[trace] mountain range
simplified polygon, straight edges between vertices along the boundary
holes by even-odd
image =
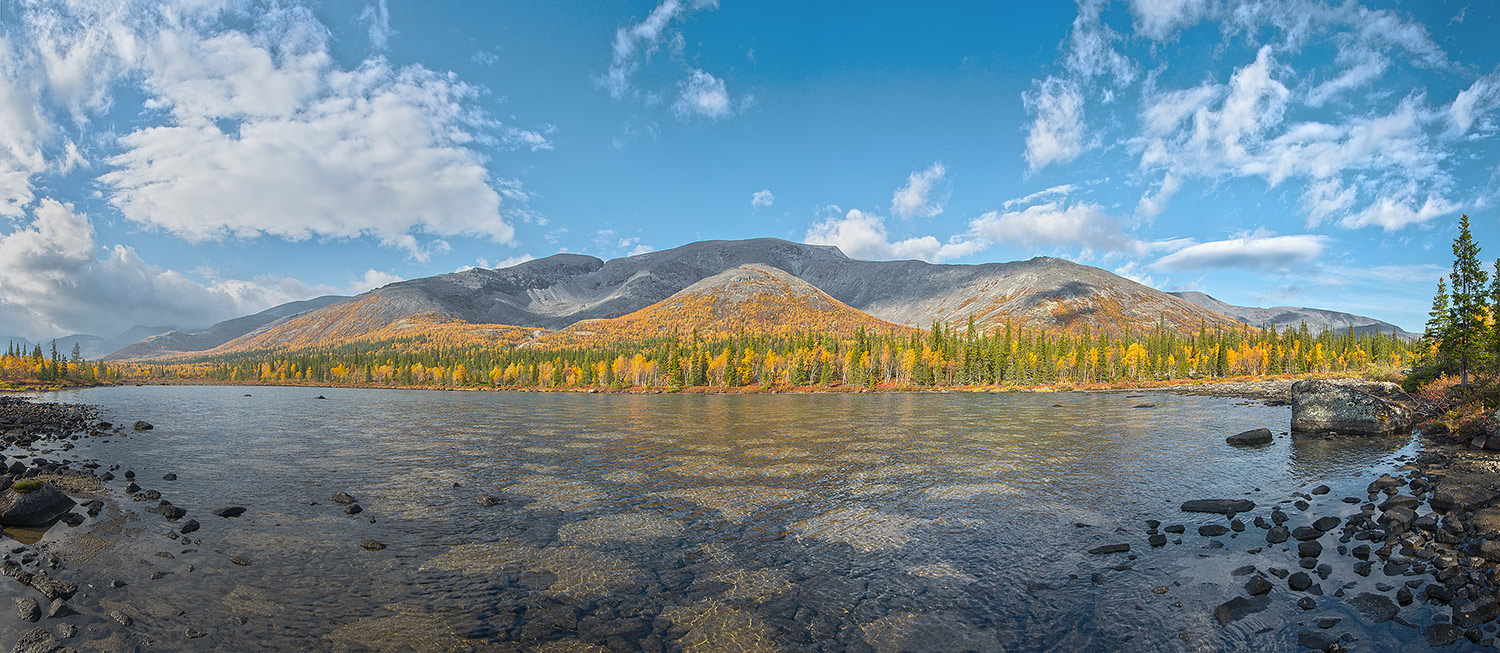
[[[742,328],[820,330],[926,328],[934,323],[963,324],[972,319],[981,329],[1005,325],[1072,330],[1149,329],[1159,325],[1183,331],[1220,327],[1308,322],[1309,327],[1370,329],[1407,336],[1406,332],[1379,320],[1315,309],[1235,307],[1200,293],[1166,293],[1097,268],[1049,257],[1004,263],[949,265],[912,261],[868,261],[849,258],[836,248],[765,239],[696,242],[673,249],[610,260],[564,253],[499,269],[473,269],[394,283],[350,298],[332,296],[288,304],[191,333],[170,332],[146,339],[107,356],[112,360],[164,359],[287,349],[443,333],[445,338],[518,344],[538,339],[558,344],[602,337],[636,338],[660,335],[669,329],[729,332]]]
[[[1362,335],[1375,333],[1390,334],[1409,340],[1417,339],[1421,334],[1412,333],[1386,322],[1363,316],[1340,312],[1313,308],[1280,306],[1268,308],[1261,308],[1230,305],[1201,292],[1189,291],[1169,293],[1202,307],[1233,318],[1243,323],[1259,327],[1274,326],[1281,330],[1289,328],[1299,328],[1304,323],[1313,334],[1329,328],[1340,334],[1349,331]]]

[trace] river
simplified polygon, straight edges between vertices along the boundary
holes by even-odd
[[[1250,498],[1266,510],[1280,502],[1301,523],[1290,493],[1328,484],[1305,517],[1356,512],[1342,497],[1364,497],[1364,485],[1414,452],[1411,438],[1295,439],[1284,435],[1291,410],[1236,399],[1155,394],[937,394],[671,395],[451,392],[320,388],[147,386],[87,389],[46,395],[45,400],[92,404],[113,422],[151,421],[155,430],[81,442],[63,457],[119,465],[203,524],[188,543],[166,535],[178,527],[122,493],[123,477],[109,483],[115,499],[102,515],[75,529],[59,524],[44,535],[44,544],[68,552],[68,576],[90,586],[77,600],[84,635],[127,647],[143,634],[167,649],[594,650],[589,644],[648,650],[1141,650],[1295,648],[1297,631],[1320,618],[1344,619],[1339,629],[1376,648],[1420,640],[1421,632],[1393,624],[1360,624],[1357,612],[1328,596],[1307,612],[1282,585],[1267,609],[1224,626],[1214,620],[1213,606],[1244,592],[1230,570],[1248,564],[1296,569],[1296,552],[1266,545],[1261,529],[1206,539],[1195,528],[1226,518],[1178,511],[1187,498]],[[1260,426],[1277,432],[1274,444],[1246,450],[1225,445],[1223,437]],[[1146,519],[1187,526],[1180,544],[1148,547]],[[1351,595],[1391,579],[1338,574]],[[352,516],[330,498],[337,491],[352,495],[364,511]],[[1129,554],[1089,555],[1088,548],[1130,542]],[[210,511],[231,504],[248,508],[241,518],[219,518]],[[129,629],[100,615],[130,614]],[[31,627],[6,610],[7,628]]]

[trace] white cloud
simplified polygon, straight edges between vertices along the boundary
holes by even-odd
[[[1102,206],[1088,202],[1063,203],[1049,202],[1030,206],[1020,211],[987,212],[970,222],[967,241],[987,244],[1000,243],[1030,247],[1082,247],[1094,250],[1140,253],[1147,247],[1138,240],[1125,234],[1119,221],[1109,215]]]
[[[1346,91],[1361,87],[1371,83],[1385,74],[1390,65],[1390,60],[1377,52],[1365,51],[1354,55],[1346,55],[1340,52],[1340,60],[1348,59],[1353,64],[1336,77],[1320,84],[1307,95],[1306,102],[1309,106],[1320,107],[1334,97]]]
[[[854,209],[841,216],[836,213],[811,226],[804,237],[804,242],[817,245],[835,245],[849,257],[871,260],[897,260],[914,259],[936,262],[970,254],[982,248],[979,244],[960,242],[940,243],[934,236],[923,236],[894,241],[888,235],[884,217]]]
[[[1329,239],[1319,235],[1301,235],[1275,236],[1258,233],[1227,240],[1207,242],[1188,246],[1166,255],[1148,265],[1149,269],[1166,272],[1189,271],[1219,268],[1238,268],[1262,271],[1285,272],[1316,262],[1325,249]]]
[[[1062,199],[1079,189],[1075,184],[1061,184],[1037,191],[1022,197],[1007,200],[1003,203],[1003,207],[1008,210],[1014,206],[1034,204],[1043,199]]]
[[[1050,76],[1034,90],[1022,95],[1027,111],[1035,116],[1028,130],[1025,156],[1030,170],[1035,171],[1053,163],[1064,163],[1077,157],[1086,149],[1083,98],[1075,84]]]
[[[1352,187],[1346,187],[1336,178],[1324,178],[1309,184],[1303,196],[1303,206],[1308,216],[1307,223],[1309,227],[1315,227],[1331,216],[1342,214],[1352,207],[1356,199],[1356,190]]]
[[[206,326],[224,319],[256,312],[283,303],[335,292],[331,287],[310,285],[290,278],[260,277],[249,280],[213,279],[206,285],[191,280],[180,273],[148,264],[131,248],[120,245],[105,248],[99,257],[91,221],[71,206],[46,197],[35,207],[30,224],[0,238],[0,286],[6,290],[0,298],[0,330],[40,338],[79,332],[111,337],[132,323],[187,328]]]
[[[390,25],[389,12],[386,0],[378,0],[377,2],[366,6],[360,17],[362,21],[367,23],[367,29],[369,38],[373,47],[379,50],[385,50],[388,46],[390,38],[395,34]]]
[[[528,253],[524,254],[508,257],[491,266],[486,262],[483,263],[483,267],[498,269],[511,267],[534,259],[535,257]]]
[[[1467,88],[1459,92],[1448,109],[1449,136],[1461,136],[1467,134],[1479,119],[1500,106],[1500,73],[1489,77],[1478,79]]]
[[[656,52],[664,41],[674,43],[674,49],[680,50],[684,41],[680,34],[669,35],[669,29],[674,21],[679,20],[692,11],[700,9],[717,9],[718,0],[663,0],[642,21],[617,29],[611,50],[611,62],[606,73],[596,81],[617,100],[632,93],[631,79],[642,66],[643,62]],[[696,79],[697,75],[690,75],[684,84],[705,83]],[[728,107],[727,94],[724,94],[726,115]],[[722,92],[722,80],[718,88]]]
[[[773,193],[768,189],[764,189],[753,193],[751,200],[752,207],[765,207],[773,205],[775,198]]]
[[[1081,78],[1111,77],[1117,87],[1124,88],[1134,81],[1136,74],[1136,67],[1130,59],[1114,49],[1114,43],[1121,38],[1100,19],[1104,3],[1098,0],[1085,0],[1079,3],[1079,14],[1073,22],[1067,42],[1065,64],[1068,71]]]
[[[679,97],[673,106],[673,112],[680,120],[687,120],[697,117],[702,117],[712,120],[719,120],[732,114],[735,110],[722,80],[702,70],[693,69],[688,77],[681,84]]]
[[[1154,190],[1143,195],[1137,205],[1137,215],[1146,218],[1154,218],[1162,212],[1169,201],[1181,189],[1182,179],[1174,173],[1168,172]]]
[[[1424,223],[1438,217],[1451,214],[1459,210],[1459,207],[1438,196],[1430,194],[1419,200],[1416,196],[1418,191],[1413,187],[1401,195],[1381,197],[1364,210],[1347,216],[1340,223],[1342,227],[1353,228],[1376,226],[1386,231],[1394,231],[1410,225]]]
[[[944,198],[939,196],[938,188],[942,183],[946,174],[946,168],[938,161],[924,170],[911,172],[905,184],[893,193],[891,208],[893,214],[904,219],[916,217],[930,218],[942,213]]]
[[[402,276],[386,271],[368,269],[362,276],[351,280],[348,290],[348,294],[355,295],[404,280]]]
[[[1203,19],[1208,12],[1209,4],[1207,0],[1131,0],[1130,6],[1135,20],[1135,30],[1153,40],[1163,40],[1169,37],[1179,29],[1192,26]]]
[[[505,244],[513,239],[513,226],[500,214],[501,202],[480,156],[466,146],[477,139],[474,114],[463,104],[475,90],[446,76],[416,67],[394,70],[379,60],[351,72],[329,71],[321,97],[291,113],[244,120],[232,134],[198,120],[138,130],[120,138],[126,150],[107,161],[116,169],[100,177],[114,192],[111,201],[128,219],[166,230],[191,241],[267,235],[289,238],[375,236],[388,243],[409,246],[413,230],[439,235],[477,235]]]

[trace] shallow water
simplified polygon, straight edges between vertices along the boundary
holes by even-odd
[[[48,399],[99,405],[113,422],[152,421],[154,431],[80,443],[68,456],[118,464],[203,523],[196,546],[166,539],[170,523],[115,490],[119,504],[78,529],[56,526],[49,542],[116,525],[129,535],[63,575],[95,585],[79,598],[88,637],[130,639],[144,633],[165,648],[417,650],[512,649],[591,650],[579,640],[689,650],[1225,649],[1294,647],[1298,624],[1336,615],[1368,646],[1420,639],[1420,632],[1389,624],[1369,626],[1331,597],[1304,613],[1282,585],[1269,609],[1223,628],[1212,619],[1213,606],[1243,592],[1227,570],[1245,563],[1243,549],[1265,544],[1254,527],[1223,549],[1207,550],[1195,526],[1224,518],[1177,512],[1185,499],[1249,497],[1266,509],[1319,482],[1335,487],[1309,516],[1358,511],[1341,503],[1414,447],[1408,438],[1308,440],[1285,437],[1290,409],[1209,397],[1098,394],[620,395],[478,393],[270,387],[119,387],[58,393]],[[1182,544],[1150,549],[1142,521],[1148,518],[1189,525]],[[1228,447],[1223,437],[1259,426],[1277,431],[1275,443],[1255,450]],[[1296,569],[1296,554],[1274,546],[1250,562]],[[1132,543],[1132,556],[1090,556],[1086,549],[1113,541]],[[354,494],[366,512],[352,517],[328,499],[336,490]],[[242,518],[221,520],[210,511],[233,503],[250,508]],[[132,628],[90,616],[111,610],[133,614]],[[12,611],[0,610],[9,629],[24,629]],[[475,504],[484,493],[503,499],[493,508]],[[373,553],[358,546],[369,538],[389,546]],[[104,587],[110,577],[128,582],[122,590]],[[1423,624],[1415,606],[1402,615]]]

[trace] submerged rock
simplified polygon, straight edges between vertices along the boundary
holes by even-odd
[[[1181,507],[1181,511],[1188,512],[1216,513],[1227,515],[1253,511],[1256,503],[1243,499],[1200,499],[1184,502]]]
[[[154,425],[148,422],[144,421],[136,421],[133,425],[133,429],[137,431],[146,431],[154,429]]]
[[[1271,603],[1268,596],[1259,596],[1252,598],[1237,596],[1215,608],[1214,615],[1218,622],[1223,625],[1236,621],[1250,614],[1264,610]]]
[[[1265,428],[1260,428],[1247,431],[1227,437],[1225,442],[1231,445],[1242,446],[1246,446],[1266,444],[1272,442],[1272,434],[1270,430]]]
[[[1124,553],[1130,550],[1129,544],[1124,543],[1114,544],[1103,545],[1090,549],[1088,553],[1097,555],[1101,554]]]
[[[241,506],[228,506],[214,511],[215,515],[225,518],[231,518],[241,516],[246,510],[246,508]]]
[[[1400,389],[1393,384],[1385,383],[1376,386],[1376,391],[1385,396],[1378,396],[1359,388],[1323,380],[1300,380],[1292,384],[1292,430],[1296,432],[1327,431],[1355,434],[1382,435],[1410,429],[1412,422],[1410,411],[1405,407],[1386,398],[1402,396]]]
[[[77,504],[60,491],[48,484],[39,483],[34,488],[24,492],[18,491],[17,487],[29,486],[14,486],[0,493],[0,526],[36,526],[48,523],[69,511]]]

